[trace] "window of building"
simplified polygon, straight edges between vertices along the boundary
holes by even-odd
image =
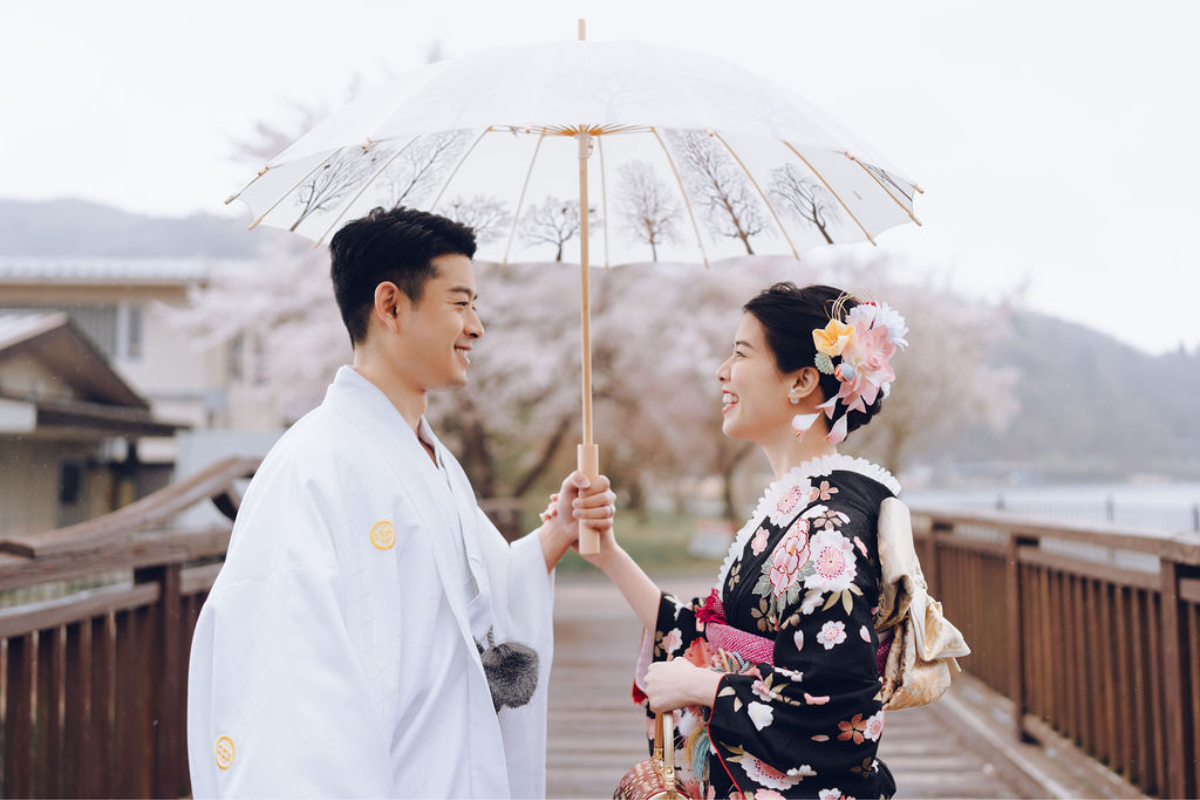
[[[77,462],[61,462],[60,467],[59,490],[59,503],[63,506],[69,506],[76,505],[80,500],[82,489],[83,470],[81,465]]]
[[[127,308],[126,335],[126,356],[133,360],[140,360],[143,355],[143,310],[140,304],[129,304]]]

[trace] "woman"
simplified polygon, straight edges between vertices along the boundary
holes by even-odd
[[[901,316],[886,306],[860,302],[831,287],[776,284],[745,304],[731,356],[716,370],[722,393],[724,435],[760,444],[777,476],[734,541],[710,597],[683,602],[661,592],[609,535],[594,562],[614,581],[653,637],[653,661],[639,684],[654,711],[684,709],[679,724],[689,769],[708,797],[876,797],[893,795],[896,786],[887,767],[875,757],[884,719],[879,695],[881,647],[872,623],[881,587],[876,525],[880,503],[900,490],[892,475],[871,463],[837,454],[837,444],[877,413],[895,375],[888,362],[908,331]]]

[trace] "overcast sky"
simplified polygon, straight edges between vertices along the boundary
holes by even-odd
[[[1200,4],[1185,2],[925,1],[890,2],[583,0],[480,2],[372,0],[261,2],[6,2],[0,4],[0,198],[35,199],[74,196],[152,214],[243,213],[221,202],[255,171],[232,158],[234,140],[251,138],[258,119],[292,120],[294,104],[337,106],[356,76],[369,83],[423,64],[435,45],[449,58],[495,45],[575,38],[577,17],[587,17],[589,39],[639,40],[718,54],[791,87],[845,123],[923,185],[916,209],[924,227],[904,226],[879,236],[879,250],[902,258],[913,276],[927,273],[977,297],[998,298],[1022,291],[1026,305],[1099,328],[1150,352],[1200,346],[1200,243],[1194,233],[1200,221],[1200,167],[1191,153],[1199,141]]]

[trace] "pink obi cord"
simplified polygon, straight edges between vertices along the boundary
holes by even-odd
[[[696,611],[697,620],[705,625],[704,635],[711,648],[738,654],[745,660],[751,663],[765,663],[773,665],[774,640],[741,630],[728,624],[725,617],[723,603],[717,590],[713,589],[700,608]],[[892,641],[890,634],[886,640],[881,640],[876,653],[876,662],[878,674],[883,675]]]

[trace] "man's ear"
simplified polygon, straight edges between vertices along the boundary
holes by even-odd
[[[384,281],[375,286],[373,315],[386,329],[393,333],[398,333],[401,329],[411,307],[408,297],[391,281]]]

